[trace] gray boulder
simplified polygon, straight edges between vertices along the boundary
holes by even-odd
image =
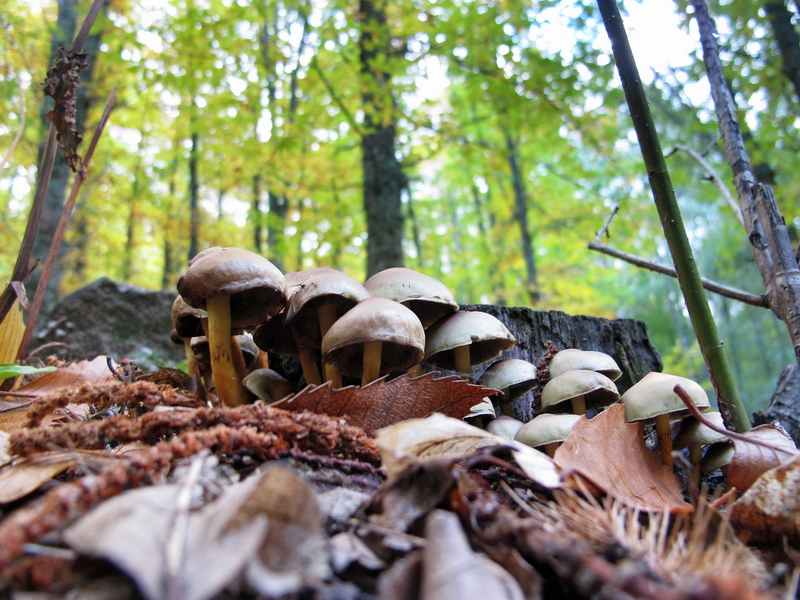
[[[134,360],[144,372],[155,370],[160,366],[172,366],[185,358],[183,348],[170,341],[171,319],[171,306],[178,292],[156,291],[118,283],[106,278],[102,278],[62,298],[49,314],[39,317],[39,326],[31,344],[32,349],[50,342],[64,343],[72,349],[72,360],[91,359],[99,355],[111,355],[116,361],[125,358]],[[67,357],[67,350],[54,347],[42,354],[57,354],[63,358]]]

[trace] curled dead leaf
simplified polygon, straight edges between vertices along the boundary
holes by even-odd
[[[740,491],[747,491],[761,475],[796,456],[798,452],[792,439],[775,427],[770,425],[761,425],[732,439],[734,447],[734,456],[728,468],[727,476],[729,485],[736,488]],[[743,438],[758,440],[772,447],[754,443],[750,443]]]
[[[644,444],[643,423],[626,423],[624,417],[624,405],[618,404],[610,407],[592,419],[583,418],[574,426],[571,434],[555,453],[555,462],[563,471],[574,472],[587,479],[595,486],[624,504],[648,511],[669,511],[673,513],[691,512],[694,508],[683,500],[682,485],[670,467],[662,465],[659,453],[647,450]]]

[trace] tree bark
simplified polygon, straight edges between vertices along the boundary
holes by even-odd
[[[782,60],[781,70],[793,87],[798,100],[800,102],[800,42],[792,20],[793,13],[789,11],[784,1],[767,1],[763,6],[772,29],[773,35],[778,45]]]
[[[57,152],[39,226],[33,248],[33,256],[44,260],[48,252],[62,212],[71,176],[71,170],[64,160],[60,147]],[[89,89],[91,84],[96,57],[100,42],[100,34],[89,35],[82,51],[89,54],[88,66],[81,74],[81,82],[76,101],[76,127],[78,132],[83,134],[86,128],[87,113],[92,103]],[[78,0],[58,0],[58,9],[57,24],[51,43],[50,63],[52,63],[60,46],[70,46],[77,30],[78,20]],[[65,271],[63,260],[66,248],[62,246],[58,259],[49,278],[43,304],[43,311],[47,312],[59,297],[61,284]],[[39,164],[43,153],[49,127],[44,115],[50,110],[48,102],[43,102],[40,114],[44,132],[39,148]],[[29,279],[26,287],[29,297],[33,297],[40,278],[40,271],[36,270]]]
[[[191,260],[199,251],[199,185],[197,175],[198,149],[198,134],[195,132],[191,132],[191,144],[189,162],[189,173],[190,177],[189,186],[190,230],[189,250],[187,260]]]
[[[253,239],[255,251],[261,255],[263,248],[262,238],[263,232],[262,222],[263,214],[261,207],[261,175],[257,174],[253,176],[251,219],[250,220],[253,225]]]
[[[387,268],[403,266],[404,262],[402,246],[404,222],[401,199],[402,190],[407,186],[407,181],[396,155],[395,142],[395,103],[392,90],[391,74],[381,67],[391,61],[390,34],[385,11],[385,0],[361,0],[359,9],[361,29],[359,44],[361,73],[363,81],[364,134],[362,138],[363,200],[367,223],[367,277]]]

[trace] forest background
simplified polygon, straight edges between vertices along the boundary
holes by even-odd
[[[594,2],[494,0],[397,0],[109,0],[84,49],[91,55],[78,104],[78,127],[91,132],[114,85],[120,98],[91,164],[44,305],[102,276],[148,288],[172,290],[189,257],[208,246],[239,246],[262,253],[287,272],[320,265],[340,269],[361,280],[380,269],[401,263],[446,282],[460,303],[490,303],[645,321],[668,371],[708,382],[705,368],[675,280],[586,249],[616,208],[617,212],[602,242],[643,258],[669,264],[669,257],[602,24]],[[797,33],[800,2],[735,0],[709,3],[719,29],[722,58],[758,180],[772,185],[791,233],[800,225],[800,45]],[[679,65],[643,73],[662,144],[669,154],[668,165],[701,273],[704,277],[760,295],[764,290],[746,236],[718,186],[708,180],[710,167],[731,189],[698,44]],[[36,183],[37,166],[47,131],[42,83],[56,47],[69,44],[88,9],[86,0],[6,0],[0,8],[0,155],[16,144],[0,177],[0,275],[7,278],[13,268]],[[739,387],[750,411],[765,407],[782,367],[795,361],[786,328],[769,311],[710,293],[709,297]],[[45,257],[72,174],[58,159],[34,255]],[[689,6],[678,0],[676,28],[697,39]],[[652,40],[651,52],[672,52],[664,37]],[[640,14],[656,1],[628,2]],[[706,168],[687,149],[703,157]]]

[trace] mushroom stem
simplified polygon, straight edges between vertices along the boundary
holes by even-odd
[[[554,458],[555,453],[558,448],[561,444],[561,442],[553,442],[545,444],[545,452],[550,458]]]
[[[197,358],[194,352],[191,347],[191,338],[183,338],[186,360],[187,358],[187,371],[190,376],[198,376],[199,372]]]
[[[321,339],[324,338],[330,328],[337,319],[337,313],[335,304],[327,302],[317,307],[317,313],[319,321]],[[341,375],[334,365],[323,363],[323,368],[325,380],[332,382],[332,387],[337,388],[342,387],[342,380]]]
[[[231,357],[237,375],[240,381],[246,377],[248,373],[247,366],[238,340],[235,336],[231,336]]]
[[[422,369],[422,364],[418,363],[408,369],[407,374],[412,378],[420,377],[423,374]]]
[[[466,375],[468,379],[471,379],[471,369],[470,346],[468,343],[467,345],[459,346],[453,348],[455,367],[456,371]]]
[[[383,342],[379,341],[369,341],[364,343],[363,350],[362,377],[362,386],[366,385],[380,377],[381,359]]]
[[[698,492],[700,477],[700,464],[702,457],[702,450],[703,444],[689,444],[689,457],[691,468],[688,478],[687,486],[690,498],[695,501]]]
[[[513,417],[513,405],[512,401],[511,396],[507,390],[503,390],[501,394],[499,403],[501,414],[502,415]]]
[[[209,297],[206,301],[208,316],[208,336],[212,370],[218,396],[221,403],[230,406],[245,404],[249,401],[249,396],[237,375],[232,359],[230,297],[225,295]]]
[[[661,452],[662,464],[672,469],[673,465],[672,452],[673,447],[671,434],[669,413],[655,416],[655,425],[657,433],[658,445]]]
[[[572,398],[571,401],[573,414],[580,415],[586,415],[586,410],[585,395],[580,395]]]
[[[257,356],[257,368],[261,369],[265,369],[269,368],[269,356],[267,352],[259,348]]]
[[[322,378],[317,367],[316,358],[313,351],[309,348],[301,344],[297,344],[302,370],[307,384],[312,385],[320,385],[323,383]]]

